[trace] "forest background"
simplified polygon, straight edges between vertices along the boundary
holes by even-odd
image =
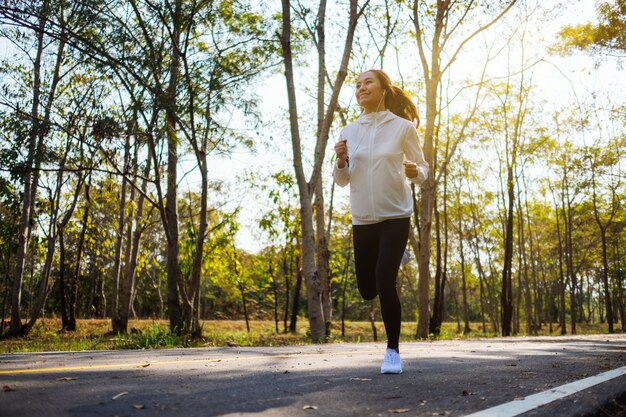
[[[359,116],[352,85],[361,70],[381,68],[414,97],[420,113],[424,153],[432,169],[428,180],[414,191],[415,209],[409,246],[410,262],[401,268],[398,283],[405,321],[415,322],[415,338],[438,336],[446,320],[456,322],[458,333],[469,333],[475,325],[485,334],[576,333],[580,324],[603,323],[606,332],[626,331],[624,170],[623,164],[626,118],[623,70],[626,6],[623,1],[604,2],[344,0],[336,2],[203,0],[2,1],[0,7],[2,58],[0,65],[0,289],[3,338],[28,335],[42,317],[59,317],[61,330],[75,331],[81,318],[109,319],[112,332],[127,333],[131,318],[168,319],[171,334],[201,337],[207,320],[241,319],[273,321],[276,333],[295,332],[299,316],[308,318],[307,338],[318,343],[332,337],[333,322],[358,321],[377,320],[377,305],[361,299],[355,286],[347,190],[336,188],[331,178],[332,146],[342,126]]]

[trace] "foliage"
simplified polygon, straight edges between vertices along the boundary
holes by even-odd
[[[626,3],[620,0],[613,0],[611,1],[599,2],[597,6],[599,21],[597,26],[589,23],[562,27],[560,34],[562,44],[554,46],[554,50],[566,53],[575,49],[584,51],[587,50],[600,54],[615,54],[622,57],[626,51]]]
[[[170,332],[166,321],[132,320],[130,324],[132,331],[127,335],[109,333],[109,320],[80,320],[79,332],[58,332],[59,321],[55,319],[47,319],[38,323],[31,334],[27,337],[3,341],[0,347],[0,353],[96,350],[127,349],[152,349],[200,347],[274,346],[307,344],[308,340],[305,334],[307,329],[303,327],[298,333],[276,334],[273,330],[273,323],[269,321],[251,321],[252,332],[248,333],[244,321],[206,321],[202,322],[203,334],[201,339],[182,338]],[[339,324],[333,324],[333,336],[329,341],[333,343],[364,343],[373,342],[370,322],[348,321],[346,325],[346,337],[339,337]],[[478,337],[493,337],[498,335],[489,331],[485,334],[478,323],[471,323],[475,331],[466,335],[456,333],[456,323],[445,322],[438,340],[460,340]],[[596,324],[582,325],[580,334],[599,334],[606,333],[606,325]],[[403,322],[401,331],[403,340],[412,340],[414,335],[415,322]],[[554,326],[551,333],[547,327],[540,335],[555,335],[558,331],[558,327]],[[376,321],[377,331],[384,336],[384,327],[381,321]]]
[[[256,93],[261,82],[277,73],[282,58],[276,33],[281,14],[259,1],[181,1],[181,67],[174,100],[166,94],[171,69],[174,1],[47,1],[39,111],[51,113],[37,156],[38,188],[19,307],[26,318],[33,315],[48,260],[50,277],[43,312],[46,317],[60,315],[63,303],[60,282],[70,291],[69,280],[77,270],[77,313],[85,333],[59,332],[58,320],[45,319],[28,338],[6,342],[6,350],[141,348],[307,343],[307,321],[292,334],[286,330],[294,308],[297,319],[308,310],[297,303],[306,299],[305,285],[296,300],[295,286],[303,263],[302,233],[296,177],[284,170],[291,161],[285,154],[286,112],[276,107],[277,120],[267,120],[275,102]],[[469,336],[497,334],[504,258],[506,167],[511,162],[512,138],[518,134],[518,163],[512,171],[515,184],[512,274],[516,334],[542,334],[560,328],[562,319],[605,332],[606,304],[603,261],[607,259],[608,282],[616,323],[626,321],[626,251],[626,221],[623,155],[626,127],[623,98],[616,90],[606,97],[594,90],[561,107],[542,97],[531,74],[537,67],[516,61],[515,54],[529,43],[510,41],[505,62],[487,46],[474,50],[468,61],[485,61],[494,74],[479,81],[463,68],[444,76],[434,129],[437,220],[432,222],[432,271],[447,279],[443,296],[445,325],[439,337],[458,337],[456,325],[464,319],[464,306],[472,329]],[[28,144],[37,121],[32,118],[36,25],[42,2],[4,2],[0,4],[1,36],[12,47],[0,63],[0,294],[3,324],[11,307],[25,175],[28,171]],[[348,72],[348,82],[367,65],[396,66],[398,82],[414,93],[419,106],[424,106],[424,81],[416,70],[417,54],[403,54],[416,40],[410,22],[410,3],[379,0],[368,3]],[[336,192],[328,236],[334,341],[368,341],[371,304],[362,300],[355,284],[350,216],[345,192]],[[177,147],[178,261],[185,284],[191,280],[197,255],[201,255],[198,305],[203,339],[194,340],[165,331],[168,292],[166,210],[168,111],[173,114]],[[620,54],[624,49],[624,2],[599,3],[599,25],[568,26],[560,33],[565,47]],[[139,233],[131,316],[155,321],[132,322],[129,334],[107,334],[106,322],[91,330],[91,320],[110,316],[117,249],[123,271],[130,262],[129,231]],[[292,40],[300,92],[314,94],[309,71],[314,65],[312,52],[316,39],[313,9],[296,4]],[[226,157],[235,162],[240,151],[252,152],[269,137],[282,166],[275,171],[269,161],[237,187],[228,187],[212,158]],[[418,263],[414,253],[400,272],[398,289],[403,307],[403,339],[412,340],[419,307],[417,292]],[[254,192],[255,232],[261,250],[249,254],[238,246],[237,236],[245,221],[237,194]],[[337,67],[346,11],[329,16],[325,93]],[[478,23],[489,22],[503,2],[453,2],[449,22],[462,17],[465,4]],[[302,149],[310,149],[318,133],[311,101],[300,106]],[[341,102],[329,131],[335,132],[360,114],[350,91]],[[54,101],[46,101],[53,88],[54,61],[63,40],[68,42],[62,51]],[[436,2],[416,2],[423,17],[435,18]],[[513,19],[498,27],[509,37],[522,30]],[[450,25],[442,29],[469,36],[467,27]],[[207,232],[200,235],[203,203],[206,207]],[[325,199],[332,186],[325,171],[323,175]],[[606,257],[598,223],[606,226]],[[525,114],[517,132],[515,106]],[[424,36],[435,29],[427,18],[422,27]],[[310,170],[312,161],[304,159],[303,170]],[[239,321],[248,317],[250,332]],[[521,107],[516,94],[528,97]],[[476,113],[465,104],[476,101]],[[206,197],[200,188],[205,174]],[[145,199],[143,212],[139,212],[140,197]],[[506,77],[497,71],[510,68]],[[205,240],[198,253],[198,238]]]

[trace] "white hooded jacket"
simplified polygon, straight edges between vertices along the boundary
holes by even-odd
[[[412,123],[386,110],[362,115],[355,121],[344,127],[340,134],[340,140],[347,140],[348,162],[344,168],[338,168],[336,160],[333,172],[336,183],[340,186],[350,185],[350,198],[352,223],[356,225],[371,224],[390,219],[410,217],[414,208],[409,181],[419,184],[426,180],[429,167],[423,156],[418,133]],[[417,164],[418,175],[410,180],[405,176],[403,162],[408,160]]]

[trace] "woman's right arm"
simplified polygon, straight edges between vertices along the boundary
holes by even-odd
[[[336,157],[334,165],[333,174],[336,183],[340,186],[346,186],[349,182],[350,178],[349,173],[349,167],[347,147],[347,140],[342,139],[336,143],[334,147]]]

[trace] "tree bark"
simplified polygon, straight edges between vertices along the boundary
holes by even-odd
[[[122,303],[120,311],[120,330],[125,333],[128,331],[128,323],[132,310],[132,302],[134,298],[137,281],[137,267],[140,243],[142,234],[144,229],[144,212],[145,196],[147,192],[147,180],[151,167],[151,159],[147,158],[146,164],[143,173],[143,179],[140,192],[138,197],[136,214],[134,213],[135,222],[134,231],[132,226],[133,222],[129,222],[127,235],[128,247],[126,259],[126,267],[123,275],[122,290]],[[133,176],[135,182],[137,179],[137,174],[139,146],[139,141],[135,145],[135,153],[133,167],[134,172]],[[135,198],[134,187],[130,197],[132,202]]]
[[[88,224],[90,205],[90,200],[89,191],[90,185],[88,182],[85,186],[85,205],[82,220],[82,225],[77,246],[75,264],[70,287],[70,296],[68,309],[69,315],[69,321],[67,330],[72,331],[77,331],[78,299],[78,291],[80,283],[80,272],[84,245]]]
[[[512,332],[513,306],[512,281],[513,234],[513,216],[515,200],[514,179],[512,164],[507,167],[507,210],[505,222],[504,245],[504,255],[502,275],[501,297],[502,313],[502,318],[501,327],[503,336],[510,336]]]
[[[299,309],[300,299],[300,295],[303,278],[301,265],[299,259],[296,265],[296,281],[294,289],[293,304],[290,323],[289,330],[292,334],[296,332],[297,321]]]
[[[466,269],[464,243],[463,245],[464,238],[462,220],[462,213],[460,212],[458,216],[458,228],[459,246],[460,266],[461,270],[460,273],[462,281],[462,296],[463,308],[464,328],[463,333],[468,335],[471,331],[469,319],[469,307],[467,293],[467,284]],[[459,188],[458,203],[459,211],[462,211],[461,204],[460,190]]]
[[[491,26],[512,8],[517,0],[512,0],[491,22],[479,28],[462,41],[456,50],[451,54],[448,63],[442,66],[441,58],[447,41],[451,32],[446,34],[451,7],[456,3],[449,1],[437,1],[437,6],[434,15],[434,29],[431,44],[427,46],[423,36],[423,29],[420,21],[419,0],[414,0],[412,4],[413,20],[415,30],[416,42],[423,71],[426,90],[426,116],[423,151],[425,159],[429,164],[430,168],[428,177],[421,186],[421,192],[419,220],[419,253],[418,257],[419,273],[418,289],[420,296],[419,307],[418,338],[428,338],[430,311],[429,313],[430,269],[430,261],[431,251],[430,244],[433,212],[437,189],[437,185],[434,174],[437,168],[435,157],[436,150],[434,141],[436,122],[438,115],[437,94],[443,73],[448,70],[461,50],[471,39]],[[468,14],[463,13],[461,19],[450,27],[457,28]],[[426,49],[430,49],[430,61],[426,54]],[[468,6],[467,12],[471,6],[471,1]]]
[[[170,75],[166,93],[166,107],[165,111],[166,117],[167,159],[167,185],[165,210],[167,245],[167,276],[168,288],[167,301],[170,325],[171,331],[180,334],[191,330],[185,326],[184,314],[190,307],[186,292],[183,277],[179,262],[180,251],[177,194],[178,178],[177,174],[178,156],[178,139],[176,131],[177,126],[176,101],[180,67],[180,46],[182,10],[182,0],[177,0],[174,4],[174,13],[172,17],[172,27],[169,73]],[[180,295],[182,295],[184,306],[181,312]]]
[[[324,113],[323,118],[318,115],[319,126],[315,148],[313,169],[309,181],[305,178],[298,118],[291,40],[291,1],[282,0],[282,30],[280,38],[285,68],[291,137],[295,173],[299,191],[303,274],[307,289],[308,312],[311,338],[313,342],[323,342],[326,338],[326,322],[322,303],[323,283],[320,277],[322,265],[317,265],[312,199],[321,180],[322,166],[331,126],[338,103],[339,93],[347,74],[347,70],[356,26],[363,9],[358,11],[358,0],[350,0],[350,16],[342,58],[325,112],[318,100],[318,113]],[[319,67],[322,74],[318,74],[319,79],[326,75],[324,60],[324,47],[322,43],[318,51]],[[321,2],[318,14],[318,33],[324,30],[325,2]]]
[[[617,212],[616,193],[612,189],[611,198],[611,209],[608,218],[605,222],[602,221],[598,205],[597,186],[597,181],[596,179],[597,173],[594,161],[592,169],[592,191],[593,209],[594,217],[600,233],[601,242],[602,264],[602,280],[608,329],[609,334],[614,333],[614,318],[613,305],[611,293],[611,286],[609,280],[608,249],[607,236],[607,229],[610,227]]]
[[[44,31],[48,16],[49,0],[44,0],[40,9],[39,20],[37,30],[37,50],[33,64],[33,100],[30,114],[32,125],[29,135],[28,150],[26,165],[26,170],[23,174],[24,187],[22,196],[23,200],[21,214],[20,227],[16,257],[16,265],[13,280],[11,303],[11,311],[10,334],[15,335],[21,334],[22,330],[21,311],[21,293],[26,260],[34,219],[34,202],[37,193],[39,157],[37,153],[38,145],[38,138],[42,137],[41,132],[41,124],[39,113],[41,86],[41,69],[44,44]]]
[[[126,333],[126,327],[121,316],[119,305],[120,303],[120,290],[122,278],[122,250],[124,235],[124,231],[126,224],[126,215],[127,185],[128,181],[127,176],[130,164],[130,135],[127,135],[125,140],[123,170],[121,181],[120,197],[118,209],[118,221],[115,246],[111,303],[111,313],[112,331]]]

